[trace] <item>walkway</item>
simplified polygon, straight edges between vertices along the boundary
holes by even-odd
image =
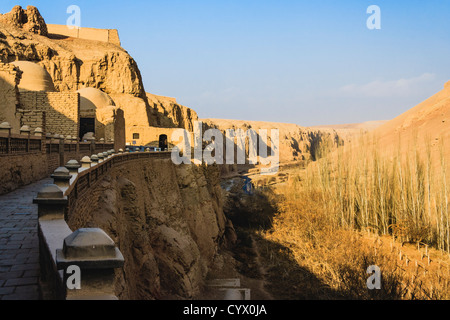
[[[44,184],[54,183],[52,179],[45,179],[38,182],[22,188],[5,195],[0,195],[0,300],[36,300],[40,298],[39,293],[39,245],[37,219],[38,219],[37,206],[32,203],[32,201]]]

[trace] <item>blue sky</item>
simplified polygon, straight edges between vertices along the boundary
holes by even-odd
[[[65,24],[68,17],[66,10],[69,5],[76,4],[81,8],[81,27],[118,28],[123,47],[137,60],[142,74],[146,91],[161,95],[176,97],[178,102],[195,109],[202,118],[240,119],[296,123],[303,126],[360,122],[374,120],[392,119],[442,89],[445,82],[450,79],[450,0],[405,1],[357,0],[351,1],[321,0],[315,1],[257,0],[139,1],[15,1],[3,0],[0,5],[0,12],[8,12],[15,5],[36,5],[48,23]],[[381,30],[370,30],[366,27],[367,9],[371,5],[378,5],[381,10]]]

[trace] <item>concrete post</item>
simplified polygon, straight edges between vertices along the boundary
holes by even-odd
[[[34,136],[38,137],[42,137],[43,136],[43,132],[42,128],[36,128],[34,131]]]
[[[90,149],[90,153],[93,154],[97,151],[96,150],[95,138],[90,141],[91,142]]]
[[[51,176],[54,180],[54,184],[56,185],[63,190],[69,188],[70,184],[70,180],[72,176],[67,168],[63,167],[58,167]]]
[[[39,219],[49,220],[64,219],[64,215],[66,206],[68,201],[66,196],[64,198],[63,191],[57,186],[53,184],[49,184],[44,186],[38,193],[36,198],[32,202],[38,205],[38,213]]]
[[[4,122],[0,124],[0,133],[5,133],[9,135],[10,135],[12,127],[11,126],[8,122]]]
[[[29,126],[25,125],[21,127],[20,130],[20,134],[23,135],[27,135],[29,137],[31,133],[31,128],[30,130]]]
[[[124,262],[124,258],[120,251],[115,245],[114,241],[102,230],[97,228],[84,228],[76,231],[63,240],[63,249],[56,250],[56,262],[58,270],[63,270],[66,278],[73,273],[65,271],[70,267],[77,266],[80,270],[80,286],[78,290],[67,290],[67,300],[118,300],[114,293],[114,268],[123,268]],[[64,282],[68,281],[64,278]]]
[[[89,169],[91,167],[92,161],[90,157],[86,156],[81,159],[81,168],[85,169]]]
[[[60,166],[64,166],[64,160],[65,162],[64,155],[65,150],[64,145],[64,137],[63,135],[59,135],[59,164]]]
[[[99,163],[99,159],[97,155],[92,155],[90,159],[91,159],[92,163],[92,165],[95,165]]]
[[[65,168],[67,168],[68,169],[70,174],[73,175],[77,175],[78,173],[78,171],[81,166],[78,162],[79,161],[74,160],[71,160],[66,163]]]
[[[52,141],[50,142],[55,143],[59,143],[59,134],[54,134],[52,137]]]
[[[73,151],[72,148],[72,137],[71,135],[67,135],[65,138],[65,139],[69,145],[69,152]]]
[[[98,153],[97,156],[99,160],[99,164],[100,163],[104,161],[104,157],[103,153]]]
[[[0,132],[8,134],[7,144],[7,148],[6,153],[10,153],[11,149],[11,129],[12,129],[11,125],[7,122],[4,122],[0,124]]]
[[[29,127],[30,126],[25,125],[20,128],[20,133],[21,135],[25,135],[27,137],[26,152],[29,152],[30,150],[30,139],[31,131]]]

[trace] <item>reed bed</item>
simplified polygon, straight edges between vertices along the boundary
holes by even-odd
[[[311,194],[316,193],[320,195],[322,208],[332,226],[372,232],[381,235],[390,235],[403,242],[424,243],[450,254],[449,200],[447,165],[443,150],[443,140],[440,139],[440,157],[438,166],[433,164],[437,162],[432,157],[430,142],[426,142],[425,152],[418,152],[417,137],[406,152],[401,152],[399,140],[398,153],[390,157],[380,153],[380,146],[375,138],[367,135],[361,135],[358,148],[342,147],[332,152],[332,142],[326,140],[319,146],[321,159],[309,166],[301,179],[297,179],[297,183],[301,183],[301,188]]]

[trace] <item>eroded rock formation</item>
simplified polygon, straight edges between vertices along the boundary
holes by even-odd
[[[210,266],[221,245],[225,242],[225,233],[227,220],[223,212],[223,203],[222,192],[219,185],[219,171],[213,167],[197,167],[192,165],[176,166],[169,160],[136,161],[131,165],[116,168],[98,185],[90,191],[89,205],[80,202],[76,216],[69,217],[69,225],[75,229],[82,227],[101,227],[116,241],[125,258],[125,267],[117,272],[117,295],[122,299],[169,299],[176,298],[187,299],[194,298],[199,293]]]
[[[36,34],[46,36],[48,35],[47,26],[44,20],[39,11],[36,7],[32,6],[28,6],[25,11],[21,6],[15,6],[11,12],[4,14],[0,14],[0,23],[10,25],[24,30]]]
[[[158,127],[177,128],[183,128],[193,132],[194,122],[199,120],[197,113],[193,110],[177,103],[176,99],[167,97],[159,96],[147,93],[147,95],[151,109],[151,124]]]

